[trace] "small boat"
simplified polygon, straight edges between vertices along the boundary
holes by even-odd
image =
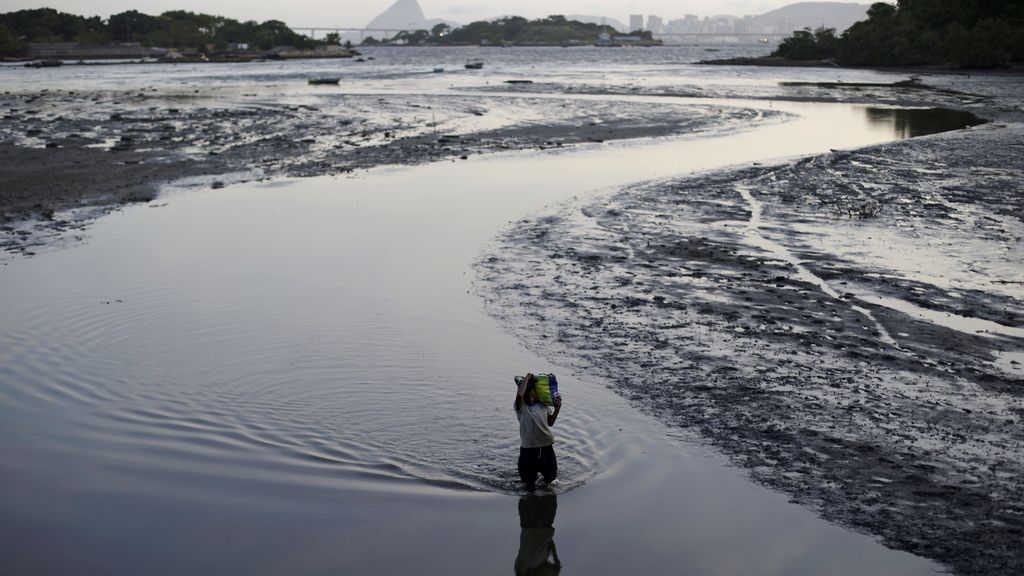
[[[465,63],[465,69],[482,69],[484,64],[482,60],[470,60]]]
[[[309,85],[337,85],[341,79],[339,77],[316,77],[308,80]]]
[[[59,67],[63,65],[63,61],[54,59],[46,59],[44,60],[34,61],[25,64],[25,67],[34,68],[40,68]]]
[[[442,73],[445,71],[443,67],[437,67],[433,68],[433,73]]]

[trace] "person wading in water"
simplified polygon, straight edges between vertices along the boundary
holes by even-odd
[[[514,406],[519,423],[521,443],[518,465],[519,475],[527,490],[531,491],[536,488],[538,473],[542,476],[544,484],[549,485],[556,481],[557,473],[557,463],[553,446],[554,438],[550,428],[555,422],[562,404],[561,396],[553,398],[553,408],[548,407],[537,399],[535,375],[527,374],[518,386]]]

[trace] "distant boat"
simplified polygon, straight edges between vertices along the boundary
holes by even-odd
[[[63,61],[54,59],[45,59],[47,60],[42,60],[26,63],[24,67],[35,68],[58,67],[63,65]]]
[[[308,82],[311,85],[337,85],[341,79],[338,77],[318,77],[309,79]]]
[[[484,64],[482,60],[470,60],[465,63],[465,69],[482,69]]]

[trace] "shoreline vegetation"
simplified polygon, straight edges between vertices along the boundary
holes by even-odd
[[[224,17],[173,10],[154,17],[134,10],[110,16],[107,20],[77,16],[46,8],[0,14],[0,60],[8,62],[40,61],[44,66],[46,62],[108,58],[146,61],[147,56],[163,61],[209,61],[230,62],[288,58],[341,58],[359,55],[348,41],[343,48],[338,32],[317,40],[295,33],[281,21],[241,22]],[[877,1],[867,12],[868,19],[859,21],[839,35],[831,28],[797,30],[767,57],[708,60],[702,64],[810,67],[833,66],[878,68],[971,69],[1021,68],[1024,63],[1024,6],[1020,3],[983,3],[954,0],[899,0],[896,5]],[[623,36],[610,26],[569,20],[559,14],[533,20],[511,16],[454,27],[441,23],[428,30],[400,31],[392,38],[381,40],[368,36],[360,43],[364,46],[629,46],[662,46],[650,31],[637,30]],[[106,50],[107,56],[94,56]],[[134,55],[126,58],[115,53]]]
[[[153,58],[165,62],[186,61],[231,62],[287,58],[334,58],[358,55],[350,41],[343,42],[337,32],[329,33],[319,40],[296,33],[280,20],[242,22],[224,17],[178,10],[152,16],[133,10],[113,15],[105,20],[98,17],[85,17],[43,8],[0,14],[0,62],[119,59],[139,61]],[[368,36],[361,42],[361,46],[586,46],[662,46],[662,41],[654,38],[650,31],[639,30],[623,35],[610,26],[569,20],[559,14],[533,20],[512,16],[455,27],[440,23],[429,30],[400,31],[393,37],[383,40]]]
[[[867,13],[868,19],[856,23],[840,35],[832,28],[804,29],[785,39],[768,59],[752,62],[758,65],[800,65],[804,63],[831,64],[852,67],[937,67],[953,69],[1005,68],[1024,64],[1024,5],[1020,2],[965,2],[961,0],[900,0],[896,5],[880,2],[873,4]]]
[[[532,20],[516,16],[510,16],[488,21],[476,21],[464,26],[453,28],[444,23],[435,25],[431,30],[403,31],[387,41],[381,41],[371,37],[364,39],[361,45],[366,46],[383,45],[416,46],[502,46],[506,47],[527,46],[582,46],[586,45],[607,46],[662,46],[662,41],[655,39],[650,31],[636,30],[626,35],[619,34],[612,26],[569,20],[561,15],[551,15],[544,18]]]
[[[241,22],[229,18],[183,11],[169,11],[155,17],[133,10],[113,15],[105,20],[98,17],[85,17],[42,8],[0,14],[0,62],[43,62],[120,60],[150,62],[235,62],[268,59],[325,58],[347,58],[358,54],[350,45],[342,46],[338,34],[328,34],[324,39],[316,40],[292,31],[284,22],[274,20],[258,23],[254,21]]]

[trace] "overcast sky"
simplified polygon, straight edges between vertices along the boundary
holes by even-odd
[[[0,12],[47,7],[75,14],[104,17],[132,9],[152,15],[178,9],[224,16],[240,20],[281,20],[292,26],[301,27],[324,26],[362,27],[396,0],[289,0],[285,2],[255,2],[244,0],[0,0]],[[542,17],[551,14],[579,14],[611,17],[627,23],[629,14],[659,15],[666,21],[690,13],[701,15],[731,14],[736,15],[759,14],[799,0],[418,0],[428,19],[441,18],[463,23],[505,15],[518,15],[530,18]],[[865,2],[871,0],[847,0]]]

